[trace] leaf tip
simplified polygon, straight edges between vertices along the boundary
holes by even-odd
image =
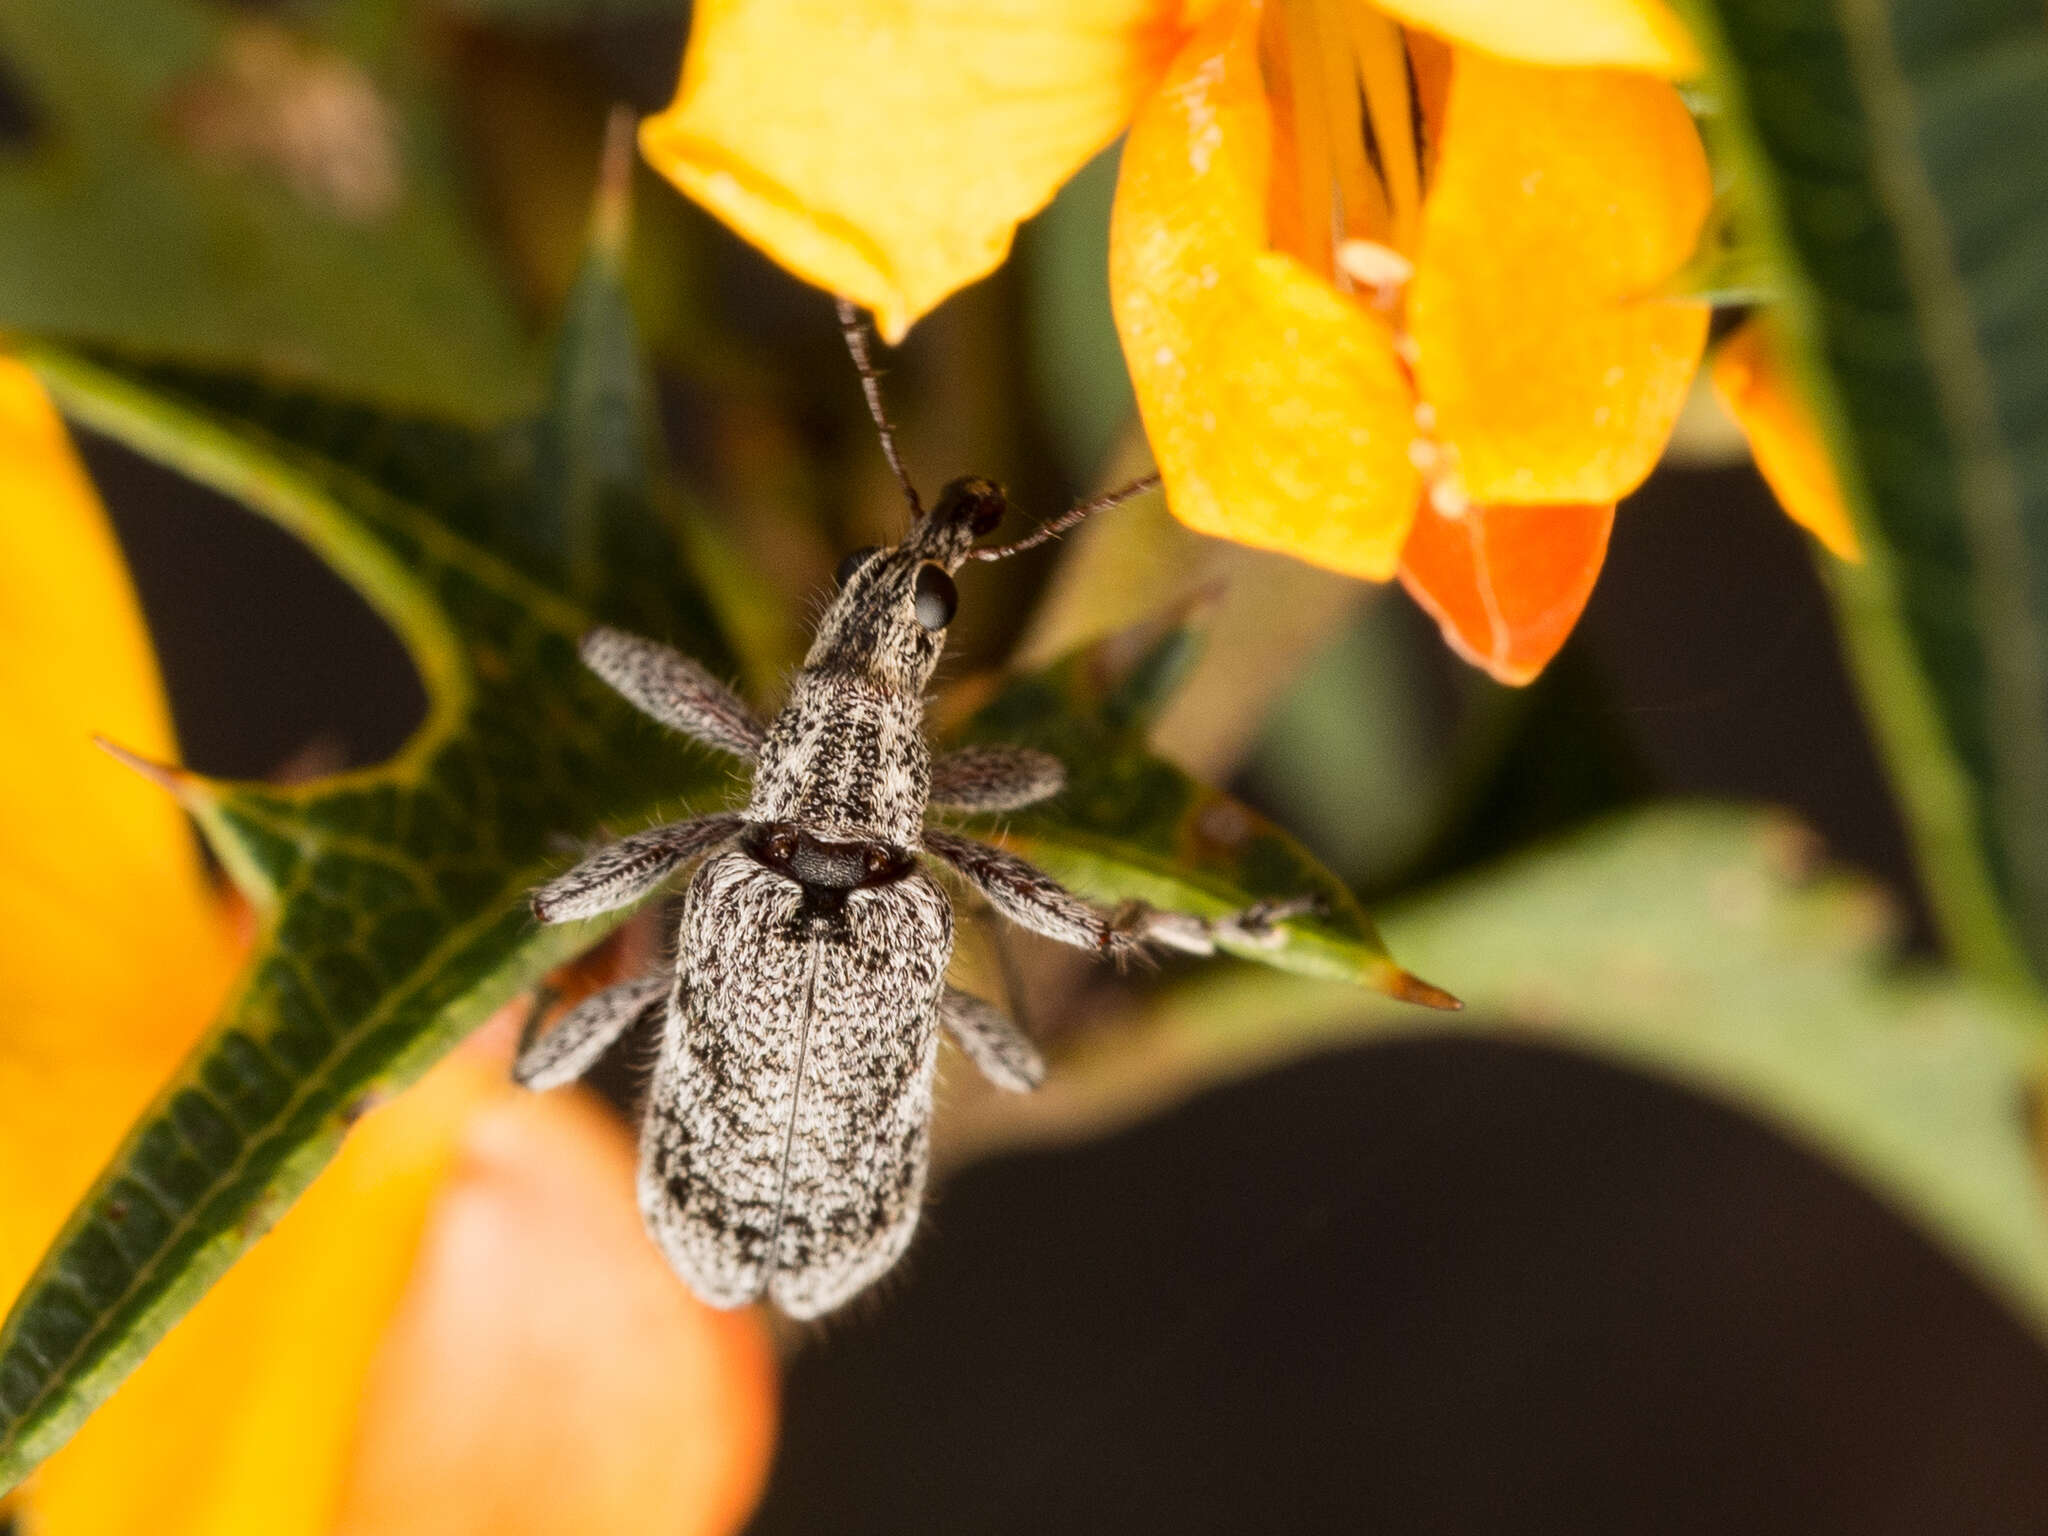
[[[94,733],[91,738],[95,746],[120,763],[171,794],[190,811],[210,803],[212,798],[205,780],[187,770],[150,759],[99,733]]]
[[[1465,1006],[1463,1001],[1449,992],[1397,968],[1392,968],[1389,973],[1380,979],[1381,989],[1389,996],[1398,1000],[1441,1011],[1462,1011]]]

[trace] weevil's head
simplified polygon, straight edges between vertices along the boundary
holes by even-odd
[[[866,672],[892,687],[922,691],[931,678],[959,600],[952,574],[965,562],[977,539],[996,528],[1008,507],[1002,490],[987,479],[964,478],[947,485],[934,506],[920,517],[897,546],[856,549],[843,560],[837,573],[838,591],[822,617],[805,664],[809,669]]]

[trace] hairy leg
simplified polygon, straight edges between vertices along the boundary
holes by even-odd
[[[667,972],[656,972],[611,986],[585,999],[544,1035],[523,1041],[512,1071],[515,1081],[541,1092],[579,1079],[627,1029],[663,1008],[675,984]]]
[[[923,837],[927,849],[951,865],[1002,914],[1020,925],[1061,942],[1123,957],[1149,943],[1203,955],[1215,953],[1219,938],[1260,945],[1279,942],[1278,922],[1320,910],[1323,903],[1314,896],[1256,903],[1239,913],[1215,919],[1157,909],[1140,902],[1129,902],[1108,914],[1082,900],[1027,862],[1007,852],[954,833],[928,828]]]
[[[985,812],[1015,810],[1041,801],[1059,792],[1065,782],[1065,768],[1056,757],[1032,749],[996,746],[964,748],[941,755],[933,762],[929,802],[948,809]]]
[[[1119,928],[1110,916],[1070,892],[1026,861],[977,840],[936,828],[927,828],[922,836],[926,849],[956,869],[999,913],[1019,925],[1066,944],[1124,956],[1137,951],[1137,941]]]
[[[748,706],[699,663],[658,642],[607,627],[596,627],[583,636],[579,650],[586,665],[634,706],[661,723],[718,749],[749,760],[757,755],[766,728]]]
[[[723,813],[654,827],[604,847],[535,892],[531,903],[535,916],[544,923],[557,923],[591,916],[631,904],[655,889],[686,861],[707,852],[736,835],[743,819],[736,814]]]
[[[1045,1075],[1045,1063],[1035,1044],[1000,1010],[984,1000],[949,986],[940,997],[939,1020],[962,1050],[992,1083],[1011,1092],[1026,1092],[1039,1086]]]
[[[1259,947],[1274,947],[1284,938],[1276,925],[1291,918],[1312,915],[1326,909],[1322,898],[1310,895],[1279,901],[1259,901],[1237,912],[1218,918],[1203,918],[1187,913],[1157,909],[1139,901],[1121,905],[1111,921],[1141,943],[1154,944],[1201,956],[1215,955],[1221,938]]]

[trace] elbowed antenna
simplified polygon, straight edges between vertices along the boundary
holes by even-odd
[[[1155,473],[1141,478],[1117,490],[1077,506],[1041,524],[1023,538],[1008,544],[970,551],[969,558],[986,561],[998,560],[1033,548],[1056,537],[1092,516],[1159,487],[1161,478]]]
[[[903,490],[915,521],[924,515],[920,498],[902,463],[895,440],[894,427],[887,417],[882,400],[878,373],[872,361],[865,327],[854,305],[845,297],[836,297],[835,302],[842,333],[859,376],[861,387],[885,457]]]

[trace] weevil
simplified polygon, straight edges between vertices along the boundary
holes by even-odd
[[[1312,902],[1270,904],[1218,921],[1131,904],[1110,912],[1084,901],[1014,854],[926,821],[927,813],[1017,810],[1059,793],[1066,773],[1058,759],[1027,748],[969,747],[933,757],[924,730],[925,695],[958,603],[954,574],[969,558],[1002,559],[1156,483],[1148,480],[1062,514],[1011,545],[975,548],[1006,514],[1004,493],[983,478],[955,480],[927,511],[901,466],[857,316],[843,303],[839,314],[883,448],[908,498],[912,522],[899,544],[850,553],[781,710],[767,722],[698,663],[660,643],[603,627],[583,637],[582,659],[601,679],[656,721],[753,765],[746,808],[654,827],[605,846],[535,893],[532,910],[543,923],[584,918],[637,901],[696,863],[682,897],[673,968],[601,990],[520,1051],[514,1076],[536,1090],[578,1078],[631,1026],[660,1018],[661,1037],[641,1130],[638,1199],[649,1233],[690,1288],[713,1306],[735,1307],[765,1296],[793,1317],[812,1318],[841,1305],[889,1270],[913,1236],[926,1177],[937,1041],[941,1028],[999,1088],[1028,1091],[1046,1071],[1035,1044],[995,1005],[946,984],[954,927],[952,904],[928,865],[947,867],[1007,919],[1050,938],[1119,959],[1154,943],[1209,954],[1224,929],[1264,942]]]

